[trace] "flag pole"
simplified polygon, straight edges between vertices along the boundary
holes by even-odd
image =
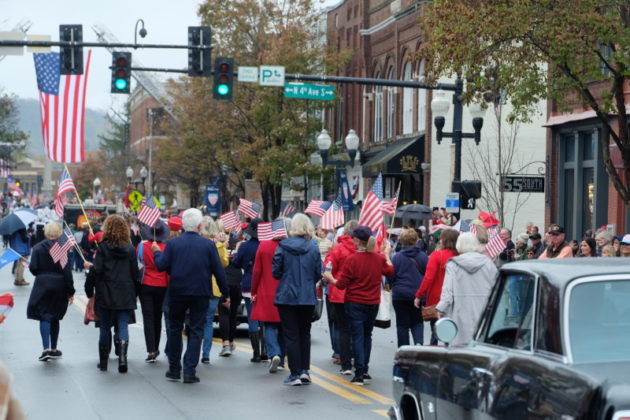
[[[85,216],[88,226],[89,230],[92,235],[94,234],[92,227],[90,223],[90,219],[86,213],[82,202],[75,187],[74,190],[76,196],[79,203],[84,216]],[[64,167],[67,172],[70,173],[66,164],[64,162]]]
[[[390,240],[391,236],[391,230],[393,227],[395,220],[395,211],[394,214],[392,217],[391,223],[390,226],[390,231],[388,234],[388,241]],[[396,195],[396,199],[398,199],[401,187],[402,181],[399,181],[399,184]]]
[[[79,246],[76,242],[77,241],[73,241],[74,243],[74,247],[78,252],[81,258],[83,259],[84,263],[87,262],[87,261]],[[69,231],[71,231],[71,230],[67,223],[64,219],[62,219],[64,224]]]

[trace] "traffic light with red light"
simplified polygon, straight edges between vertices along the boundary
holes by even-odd
[[[213,91],[213,98],[221,100],[232,100],[232,92],[234,69],[234,58],[218,57],[215,60],[214,80]]]
[[[127,52],[118,52],[114,51],[112,54],[112,66],[111,93],[121,93],[128,94],[130,91],[131,65],[131,53]]]

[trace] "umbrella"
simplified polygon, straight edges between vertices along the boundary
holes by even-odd
[[[419,204],[408,204],[397,208],[395,216],[404,219],[423,220],[432,218],[432,209],[427,206]]]
[[[11,234],[19,230],[27,228],[29,224],[37,219],[37,211],[30,209],[23,208],[19,209],[3,218],[0,222],[0,235],[4,235]]]

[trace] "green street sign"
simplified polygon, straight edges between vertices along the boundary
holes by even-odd
[[[330,85],[321,85],[297,83],[285,83],[284,93],[284,97],[291,98],[322,100],[334,100],[335,87]]]

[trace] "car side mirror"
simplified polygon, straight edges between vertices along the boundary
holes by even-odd
[[[441,318],[436,322],[435,327],[435,332],[438,339],[446,344],[446,347],[456,337],[458,330],[456,323],[450,318]]]

